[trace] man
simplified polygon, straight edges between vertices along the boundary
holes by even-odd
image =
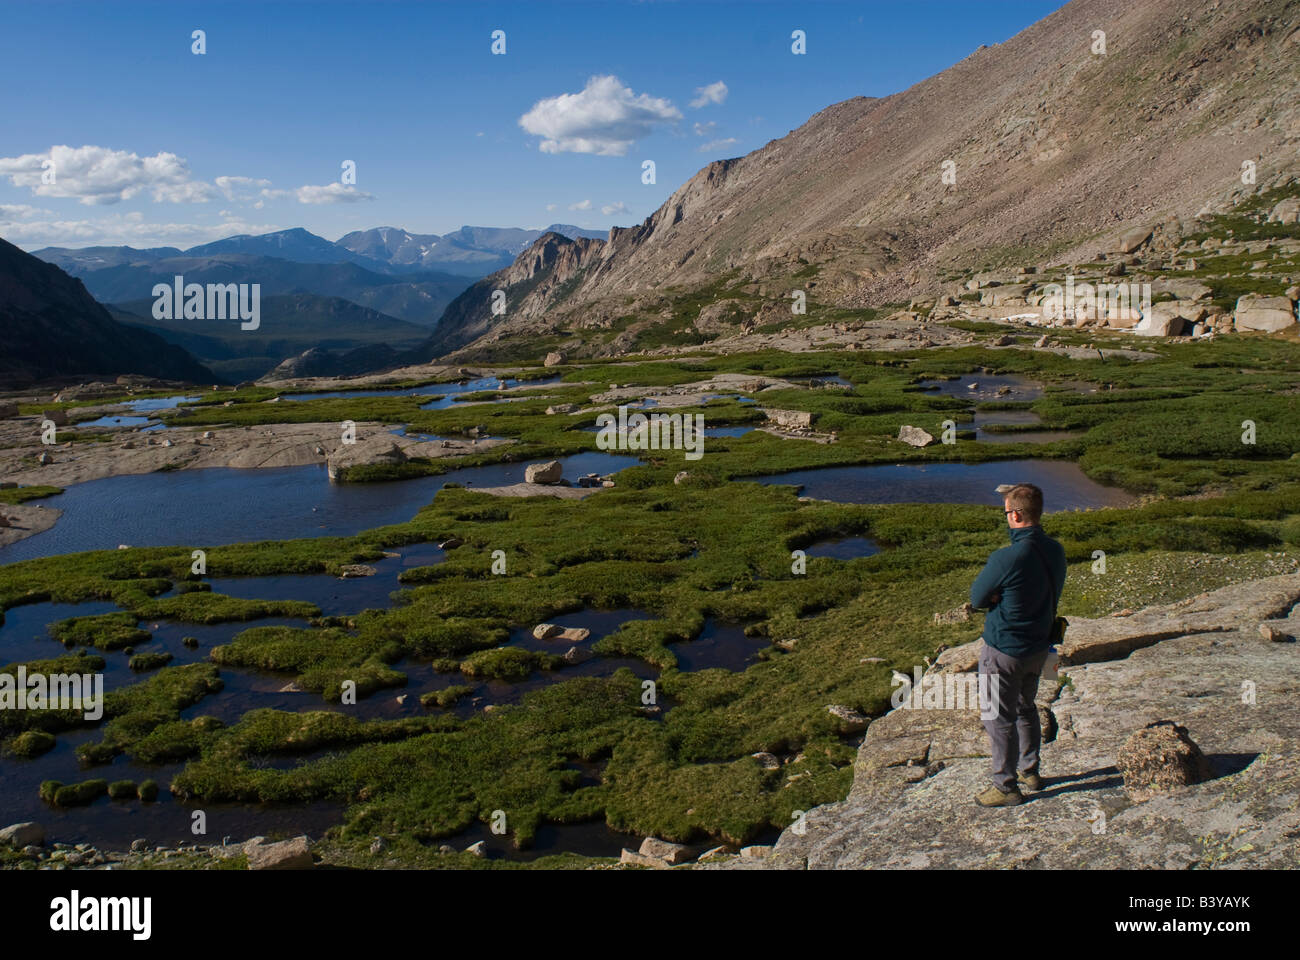
[[[992,555],[970,589],[970,603],[976,609],[988,608],[983,633],[984,646],[979,657],[980,684],[985,684],[990,708],[982,711],[984,726],[991,742],[993,786],[975,798],[981,806],[1009,806],[1024,802],[1018,782],[1035,791],[1043,787],[1038,768],[1041,732],[1035,699],[1041,671],[1049,651],[1057,604],[1067,576],[1064,547],[1044,533],[1039,524],[1043,510],[1043,491],[1032,484],[1017,484],[1004,492],[1004,511],[1010,530],[1011,545],[1000,549]]]

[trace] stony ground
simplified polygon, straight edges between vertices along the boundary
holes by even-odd
[[[987,785],[987,744],[974,711],[897,709],[872,724],[856,761],[854,786],[846,800],[809,811],[804,829],[787,828],[767,859],[734,858],[717,866],[735,869],[986,868],[1296,868],[1300,863],[1300,722],[1295,703],[1300,684],[1300,644],[1268,637],[1300,635],[1300,575],[1291,574],[1240,584],[1124,616],[1072,621],[1062,653],[1062,683],[1039,690],[1047,737],[1041,757],[1045,788],[1019,807],[988,810],[974,805],[972,796]],[[1213,779],[1137,804],[1127,796],[1115,759],[1126,739],[1149,722],[1172,718],[1187,728],[1211,764]],[[947,652],[931,669],[940,675],[973,669],[977,650],[973,644]]]

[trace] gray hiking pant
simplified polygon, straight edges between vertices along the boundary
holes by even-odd
[[[991,743],[993,784],[1006,793],[1017,786],[1017,772],[1034,771],[1038,769],[1041,729],[1035,700],[1041,672],[1049,651],[1045,650],[1022,658],[1013,657],[986,644],[979,655],[978,668],[982,684],[987,684],[988,709],[982,711],[983,724]]]

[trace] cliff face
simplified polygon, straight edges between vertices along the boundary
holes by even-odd
[[[88,293],[80,280],[0,239],[0,327],[5,342],[0,352],[0,385],[17,386],[64,376],[112,378],[124,374],[138,374],[165,379],[213,383],[215,376],[181,348],[166,343],[161,337],[120,324]]]
[[[1300,703],[1300,646],[1293,639],[1300,631],[1300,573],[1240,584],[1124,617],[1072,620],[1062,652],[1064,686],[1043,684],[1039,699],[1046,738],[1041,765],[1045,788],[1017,807],[984,810],[971,799],[988,784],[988,744],[975,711],[897,709],[870,724],[857,759],[853,786],[845,801],[810,810],[802,834],[787,828],[766,860],[729,860],[722,868],[834,869],[1031,867],[1120,869],[1213,867],[1294,868],[1300,865]],[[1209,761],[1211,779],[1139,802],[1126,794],[1116,757],[1132,733],[1160,719],[1174,719],[1188,730]],[[945,652],[928,676],[960,675],[974,668],[976,644]]]
[[[465,344],[489,330],[502,337],[617,318],[621,303],[666,287],[706,283],[730,272],[744,280],[783,282],[806,265],[816,268],[817,299],[847,307],[876,305],[932,290],[948,272],[1016,258],[1062,261],[1084,256],[1131,225],[1192,216],[1300,172],[1300,1],[1248,0],[1191,5],[1175,0],[1075,0],[1001,45],[981,48],[954,66],[912,88],[882,99],[858,97],[827,108],[787,135],[743,157],[706,165],[638,227],[612,230],[607,241],[553,261],[570,272],[552,285],[535,282],[543,237],[512,266],[488,279],[445,317],[436,347]],[[510,295],[511,309],[497,318],[467,307],[486,291],[503,288]],[[531,287],[522,297],[510,289],[524,262]],[[1242,184],[1242,164],[1256,164],[1255,185]]]

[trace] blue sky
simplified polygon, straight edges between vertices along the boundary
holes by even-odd
[[[391,224],[419,233],[444,233],[465,225],[538,227],[557,221],[599,229],[639,222],[708,161],[747,153],[789,132],[825,106],[857,95],[886,96],[940,71],[984,44],[1000,43],[1060,6],[1059,0],[913,0],[909,2],[472,2],[79,3],[7,2],[0,13],[0,236],[22,246],[111,244],[187,246],[229,235],[302,226],[332,240],[351,230]],[[793,30],[806,31],[806,55],[791,53]],[[346,160],[356,162],[356,185],[339,183]],[[505,55],[492,54],[492,31],[505,30]],[[642,184],[642,161],[655,161],[656,184]],[[206,54],[191,52],[196,28],[205,31]],[[54,162],[55,183],[41,183],[45,162]]]

